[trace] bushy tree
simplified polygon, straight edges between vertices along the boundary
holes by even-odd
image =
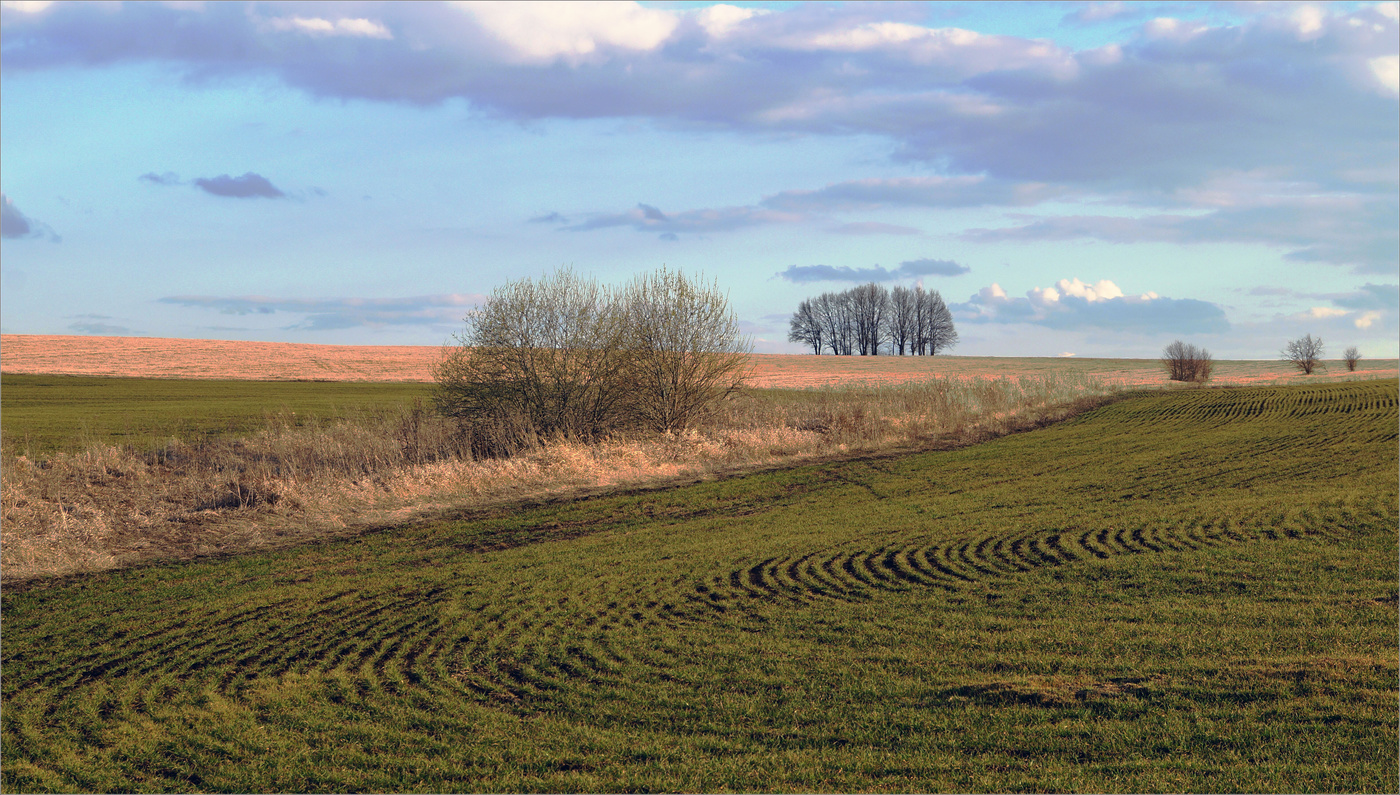
[[[1281,352],[1281,358],[1293,364],[1306,375],[1310,375],[1320,365],[1324,350],[1322,338],[1314,338],[1309,334],[1302,338],[1290,341]]]
[[[1209,380],[1213,367],[1212,356],[1206,349],[1177,340],[1165,347],[1160,361],[1167,371],[1169,379],[1174,381],[1203,383]]]
[[[489,454],[507,453],[552,437],[590,438],[619,429],[681,430],[741,386],[746,371],[748,349],[723,293],[714,285],[703,285],[666,268],[638,278],[620,290],[610,290],[565,269],[546,277],[509,282],[494,290],[482,307],[466,317],[466,327],[435,370],[437,410],[468,422],[483,440],[477,451]]]
[[[620,294],[620,307],[625,326],[627,387],[625,398],[628,417],[636,425],[659,431],[680,431],[717,407],[721,401],[739,390],[749,367],[749,345],[741,336],[738,322],[717,284],[705,285],[687,278],[684,274],[664,269],[635,278]]]

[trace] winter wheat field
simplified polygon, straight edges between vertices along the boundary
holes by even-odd
[[[3,769],[4,791],[1395,791],[1397,787],[1397,523],[1397,371],[1394,359],[1302,378],[1276,362],[1219,362],[1210,388],[1167,384],[1156,361],[1138,360],[755,356],[748,390],[687,434],[551,444],[509,458],[476,460],[430,407],[433,349],[9,336],[0,341],[3,502]]]

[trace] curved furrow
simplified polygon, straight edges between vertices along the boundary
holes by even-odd
[[[894,552],[888,546],[880,548],[868,553],[859,554],[854,558],[858,563],[860,568],[870,574],[877,587],[883,590],[894,591],[907,591],[911,589],[910,585],[899,577],[895,573],[886,563],[886,556],[893,556]]]
[[[923,546],[910,551],[906,558],[911,566],[922,575],[928,578],[933,585],[948,590],[955,590],[960,583],[969,582],[967,578],[948,569],[930,558],[929,554],[933,547]]]
[[[882,560],[882,565],[896,577],[902,581],[915,586],[948,589],[946,582],[934,577],[920,566],[915,557],[919,550],[918,546],[888,550]]]
[[[857,600],[861,598],[839,578],[832,575],[825,566],[831,561],[817,558],[819,553],[812,553],[800,559],[795,579],[802,584],[808,592],[821,597],[843,601]],[[830,550],[822,550],[823,554]]]

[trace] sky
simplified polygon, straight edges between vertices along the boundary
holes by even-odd
[[[110,335],[348,344],[443,345],[497,286],[566,268],[614,286],[664,265],[720,286],[758,352],[803,352],[787,339],[789,316],[802,299],[872,281],[938,290],[954,314],[961,355],[1154,357],[1175,338],[1205,347],[1218,359],[1269,359],[1303,333],[1323,337],[1331,357],[1353,344],[1368,358],[1400,356],[1400,38],[1398,3],[375,3],[5,3],[0,8],[0,328],[4,333]]]

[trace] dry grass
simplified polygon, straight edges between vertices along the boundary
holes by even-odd
[[[301,427],[276,417],[263,429],[242,439],[189,446],[174,440],[155,452],[95,445],[85,451],[36,461],[6,449],[1,460],[3,529],[0,563],[6,583],[131,566],[149,561],[243,552],[350,535],[368,528],[439,517],[446,513],[496,508],[526,501],[576,496],[621,488],[651,487],[811,461],[907,449],[956,446],[1057,420],[1103,400],[1119,385],[1083,375],[1049,375],[1010,379],[933,378],[903,384],[749,393],[731,401],[707,424],[684,434],[611,438],[592,445],[560,441],[504,459],[472,459],[469,440],[459,427],[415,406]]]

